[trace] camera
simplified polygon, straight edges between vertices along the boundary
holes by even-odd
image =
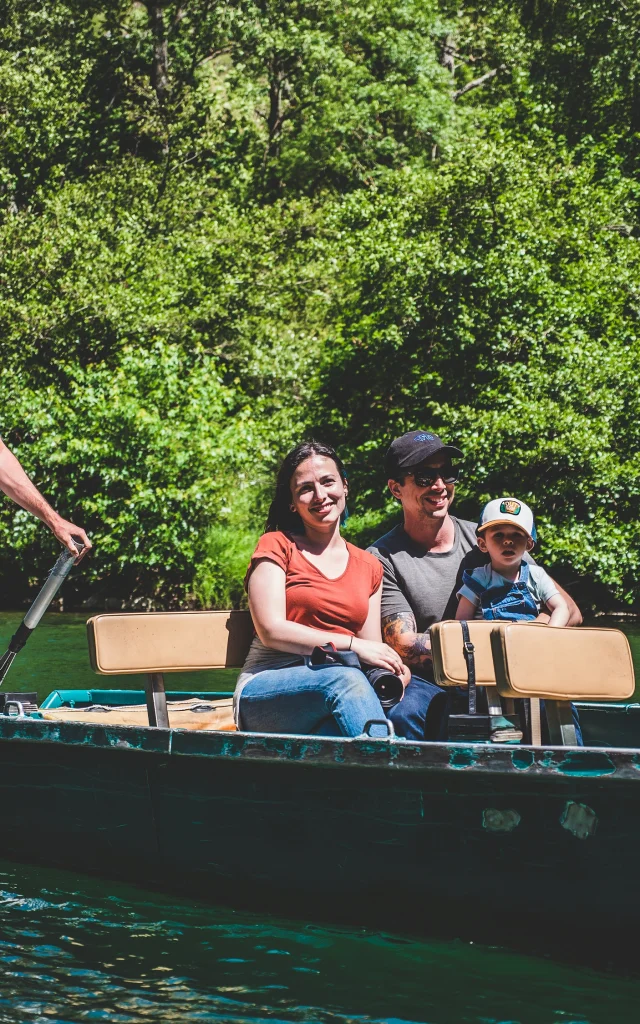
[[[367,677],[380,701],[381,706],[385,709],[393,707],[403,698],[404,692],[404,687],[400,677],[382,668],[371,668],[366,671]]]
[[[383,709],[394,707],[404,696],[404,687],[400,677],[383,668],[362,666],[358,657],[353,651],[337,651],[332,643],[321,646],[316,646],[310,655],[305,660],[307,664],[313,667],[317,667],[329,664],[339,664],[348,667],[360,668],[366,675],[376,694]]]

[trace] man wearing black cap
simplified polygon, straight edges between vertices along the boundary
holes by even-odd
[[[403,507],[404,521],[368,548],[383,563],[382,627],[383,639],[399,653],[415,674],[406,690],[404,699],[387,713],[400,735],[413,739],[436,738],[438,721],[447,695],[428,680],[432,675],[429,629],[433,623],[455,617],[456,595],[463,559],[468,570],[487,561],[476,545],[476,523],[455,518],[449,512],[454,496],[458,470],[456,462],[462,458],[462,452],[454,446],[446,445],[432,431],[416,430],[405,434],[393,441],[385,455],[385,470],[390,491]],[[570,606],[569,626],[581,623],[581,614],[572,599],[558,586]]]

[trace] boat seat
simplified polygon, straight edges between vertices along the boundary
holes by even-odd
[[[456,620],[447,620],[434,624],[430,630],[432,655],[434,674],[434,682],[441,687],[466,687],[468,680],[467,662],[465,657],[461,622]],[[496,679],[491,642],[491,634],[496,625],[496,621],[470,620],[468,624],[470,639],[474,646],[474,653],[477,685],[495,687]]]
[[[253,635],[253,628],[250,613],[242,611],[194,611],[190,612],[126,613],[98,614],[87,621],[87,629],[90,661],[93,670],[100,675],[144,674],[146,678],[146,703],[149,725],[161,728],[170,728],[164,681],[165,673],[199,671],[238,667],[243,664]],[[227,715],[221,728],[231,729]],[[112,712],[107,712],[108,720],[113,723]]]
[[[491,635],[496,626],[496,621],[470,620],[467,624],[469,631],[469,639],[473,645],[476,685],[482,688],[487,701],[487,713],[484,717],[486,726],[486,737],[498,742],[518,742],[523,736],[512,699],[502,701],[496,687],[496,679],[491,642]],[[432,655],[435,683],[442,687],[468,687],[468,668],[461,622],[456,620],[445,620],[433,625],[430,630]],[[458,738],[452,727],[460,723],[449,718],[451,738]],[[533,730],[536,736],[536,710],[534,705]],[[469,717],[466,725],[472,725]],[[477,725],[482,724],[479,717]]]
[[[517,728],[514,699],[526,700],[526,722],[522,723],[528,741],[535,745],[541,744],[540,699],[544,700],[551,741],[559,745],[573,745],[577,742],[570,704],[575,701],[625,701],[633,695],[635,683],[630,647],[625,635],[619,630],[582,627],[578,629],[551,627],[542,623],[474,620],[468,622],[470,640],[473,645],[477,685],[484,688],[492,723],[501,712]],[[469,681],[461,623],[455,620],[447,620],[430,627],[435,682],[442,687],[466,687]]]
[[[521,698],[544,699],[551,742],[560,745],[576,745],[576,736],[570,705],[571,701],[624,701],[632,697],[635,687],[634,671],[630,647],[626,636],[619,630],[599,628],[556,628],[540,624],[534,627],[529,623],[508,622],[494,625],[490,636],[498,693],[505,699]]]

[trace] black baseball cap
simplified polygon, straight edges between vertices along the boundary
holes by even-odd
[[[390,478],[395,478],[395,474],[399,471],[408,471],[436,454],[441,454],[450,459],[463,459],[463,453],[456,447],[444,444],[442,440],[432,432],[421,430],[416,430],[404,434],[393,441],[386,452],[384,459],[384,465],[385,471]]]

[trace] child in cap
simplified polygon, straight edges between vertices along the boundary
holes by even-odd
[[[524,553],[533,549],[536,537],[533,513],[525,503],[510,497],[491,500],[484,508],[481,514],[477,530],[478,548],[490,556],[490,563],[463,574],[463,583],[457,594],[459,601],[456,616],[458,620],[481,618],[491,620],[525,621],[536,619],[543,604],[551,611],[549,626],[565,626],[570,618],[568,605],[547,573],[540,567],[523,560]]]

